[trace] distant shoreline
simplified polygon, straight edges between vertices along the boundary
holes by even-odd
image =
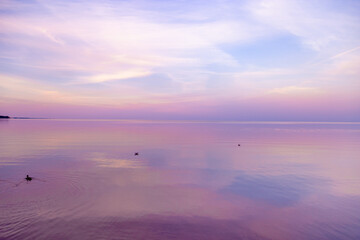
[[[0,119],[50,119],[48,118],[39,118],[25,117],[16,117],[4,116],[0,115]]]
[[[24,117],[12,117],[12,119],[49,119],[47,118],[38,118]]]

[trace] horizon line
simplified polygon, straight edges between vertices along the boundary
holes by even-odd
[[[192,120],[170,119],[138,119],[104,118],[53,118],[19,117],[10,117],[10,119],[17,120],[47,120],[80,121],[112,121],[135,122],[147,122],[170,123],[232,123],[237,124],[235,123],[241,124],[239,123],[246,124],[281,124],[279,123],[286,124],[360,124],[360,121],[303,121],[275,120],[265,121],[253,120],[255,121],[249,120],[245,121],[239,120]]]

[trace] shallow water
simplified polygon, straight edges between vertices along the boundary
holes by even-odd
[[[360,124],[278,123],[235,123],[114,121],[74,120],[0,120],[0,239],[215,239],[360,239]],[[23,180],[27,173],[34,178],[30,183]]]

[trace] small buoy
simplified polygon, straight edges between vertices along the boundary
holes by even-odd
[[[140,154],[137,152],[136,151],[134,155],[135,155],[135,156]]]
[[[28,174],[25,179],[27,180],[25,181],[31,181],[32,179],[32,178],[31,176],[30,178]]]

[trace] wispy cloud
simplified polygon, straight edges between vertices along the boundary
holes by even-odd
[[[308,87],[291,86],[287,86],[287,87],[280,88],[276,88],[269,91],[270,94],[289,94],[293,95],[302,94],[309,94],[307,93],[313,94],[318,92],[320,91],[314,88]]]
[[[139,77],[147,76],[151,74],[151,72],[145,70],[137,69],[133,69],[129,70],[125,70],[118,73],[110,74],[103,74],[91,76],[84,79],[85,82],[95,83],[99,83],[109,81],[111,81]]]
[[[271,27],[275,27],[281,31],[285,31],[299,37],[302,42],[317,51],[323,51],[327,48],[347,44],[356,44],[359,37],[359,16],[355,14],[350,14],[349,8],[354,7],[359,7],[356,2],[348,1],[346,4],[339,1],[318,1],[314,2],[291,0],[287,1],[283,0],[271,0],[269,1],[262,0],[250,2],[249,10],[254,14],[256,18],[260,19]]]
[[[343,56],[359,50],[360,50],[360,46],[353,48],[349,50],[347,50],[338,54],[335,54],[337,55],[331,57],[330,60],[331,60],[342,57]]]

